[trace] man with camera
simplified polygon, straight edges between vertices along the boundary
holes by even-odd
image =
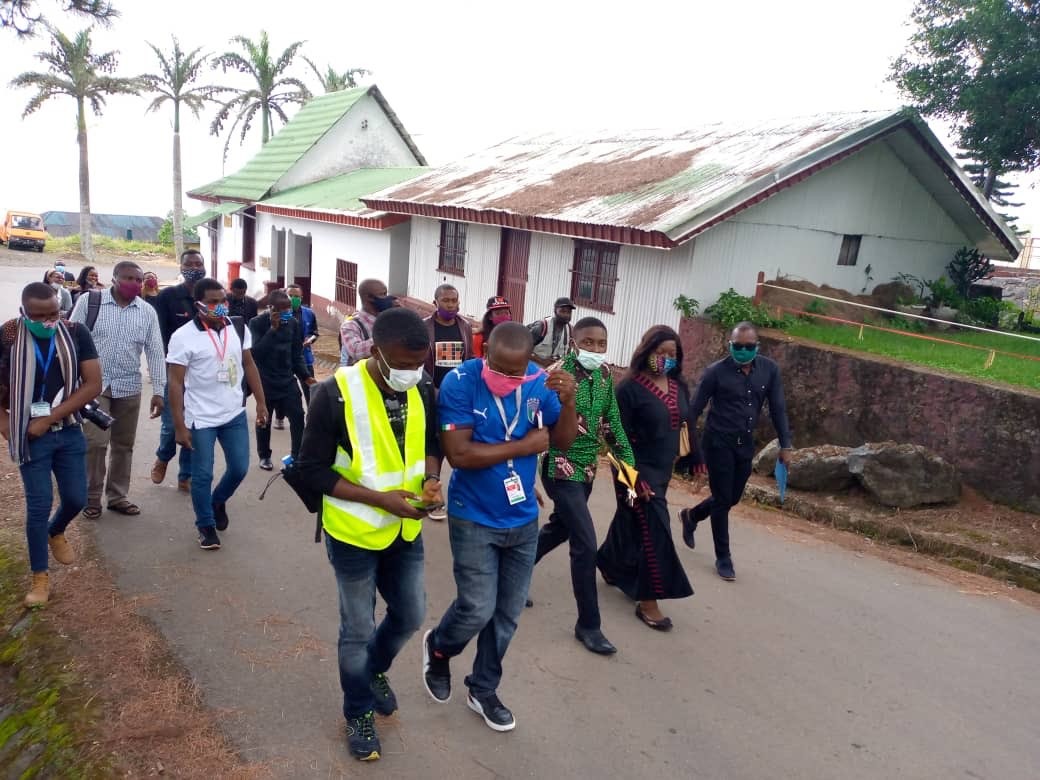
[[[26,499],[26,531],[32,575],[32,586],[24,601],[27,607],[42,607],[49,599],[48,550],[62,564],[72,564],[76,557],[64,534],[67,525],[86,505],[85,440],[81,427],[81,410],[101,392],[102,372],[90,332],[79,324],[62,322],[58,298],[49,284],[31,283],[23,289],[21,316],[5,323],[0,332],[0,433],[7,439],[12,460],[19,465]],[[52,517],[52,474],[58,478],[59,504]]]
[[[108,510],[135,517],[141,509],[128,499],[134,446],[138,424],[142,392],[141,355],[146,356],[153,392],[150,403],[150,418],[157,418],[163,410],[166,378],[163,342],[157,313],[140,296],[143,285],[143,271],[135,262],[123,261],[116,265],[110,290],[91,291],[79,298],[70,318],[90,330],[101,361],[103,390],[97,406],[114,419],[109,427],[92,426],[86,429],[88,486],[86,507],[83,511],[84,518],[95,519],[101,516],[101,495],[104,488]],[[109,458],[106,483],[106,453]]]
[[[370,356],[314,386],[299,463],[299,479],[322,495],[321,515],[328,557],[337,577],[340,610],[339,669],[350,754],[360,760],[378,760],[381,750],[373,715],[390,716],[398,705],[386,675],[395,657],[422,622],[425,613],[424,558],[421,520],[433,509],[443,505],[440,486],[440,457],[432,381],[422,370],[430,347],[426,326],[416,312],[396,306],[379,314],[372,323]],[[377,590],[387,604],[386,615],[376,627],[374,609]]]

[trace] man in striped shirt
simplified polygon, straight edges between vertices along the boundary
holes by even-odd
[[[124,260],[115,266],[111,289],[80,296],[70,318],[74,322],[84,323],[91,331],[102,366],[102,392],[98,405],[116,419],[107,431],[93,425],[83,428],[87,438],[88,495],[83,517],[95,519],[101,515],[101,495],[104,488],[108,509],[127,515],[139,515],[140,509],[128,499],[133,450],[137,429],[142,393],[141,356],[143,351],[147,360],[153,393],[150,403],[150,417],[155,418],[161,414],[166,380],[165,356],[157,312],[140,297],[144,274],[138,264]],[[95,296],[96,319],[91,323],[91,296]],[[106,453],[108,458],[106,483]]]

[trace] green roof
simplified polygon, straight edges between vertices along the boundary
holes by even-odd
[[[417,160],[425,165],[425,160],[376,86],[372,85],[317,96],[308,101],[279,132],[275,134],[245,166],[235,173],[191,191],[188,195],[235,199],[253,202],[261,200],[270,190],[340,119],[354,104],[369,94],[378,102]]]
[[[197,227],[217,217],[235,212],[247,206],[245,204],[234,202],[227,202],[214,205],[199,214],[185,219],[184,224],[184,228],[188,229]]]
[[[423,167],[396,167],[391,168],[361,169],[290,189],[262,201],[262,205],[329,211],[359,212],[368,209],[360,198],[409,180],[429,171]]]

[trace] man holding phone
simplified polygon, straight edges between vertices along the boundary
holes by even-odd
[[[339,671],[350,754],[361,761],[379,759],[381,749],[373,714],[390,716],[398,707],[386,674],[399,651],[421,625],[425,614],[424,561],[421,519],[443,503],[439,478],[441,463],[432,380],[422,369],[430,347],[426,326],[413,310],[392,307],[378,315],[372,324],[370,357],[353,365],[340,367],[332,377],[313,386],[299,463],[301,478],[323,494],[321,514],[328,556],[337,579],[341,620],[338,647]],[[387,604],[386,616],[376,627],[374,609],[377,590]]]

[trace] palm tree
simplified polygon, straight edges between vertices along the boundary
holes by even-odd
[[[50,31],[52,42],[52,50],[38,53],[35,57],[48,66],[47,72],[25,72],[13,79],[10,85],[17,88],[26,87],[36,89],[37,93],[29,102],[23,113],[23,118],[35,112],[52,97],[63,95],[75,99],[77,108],[77,141],[79,148],[79,181],[81,253],[91,261],[94,257],[92,241],[86,108],[88,103],[95,115],[101,115],[108,95],[123,94],[138,95],[144,86],[140,79],[112,76],[117,66],[117,50],[97,54],[91,50],[90,28],[82,30],[72,39],[53,27]]]
[[[318,79],[322,90],[326,93],[336,92],[357,87],[357,80],[372,74],[370,70],[362,68],[351,68],[339,74],[330,64],[324,73],[316,66],[314,62],[305,56],[300,56],[314,72]]]
[[[143,76],[148,91],[156,95],[146,111],[158,111],[167,101],[173,106],[173,179],[174,201],[172,216],[175,251],[178,258],[184,249],[180,126],[181,108],[187,108],[197,119],[206,102],[223,88],[212,86],[192,86],[199,77],[209,56],[201,53],[201,47],[188,51],[182,49],[177,38],[172,36],[172,50],[165,52],[153,44],[148,43],[159,61],[159,72]]]
[[[258,44],[243,36],[235,36],[230,41],[241,48],[244,54],[232,51],[226,52],[213,60],[213,67],[221,67],[223,71],[234,70],[250,75],[255,82],[250,88],[227,88],[234,95],[221,105],[210,127],[212,135],[219,135],[231,114],[235,112],[235,118],[228,132],[228,138],[225,144],[225,155],[236,128],[241,125],[240,142],[244,141],[256,115],[260,112],[262,144],[266,144],[274,132],[274,119],[276,115],[284,123],[289,121],[283,107],[292,104],[303,104],[312,96],[308,88],[300,79],[285,75],[303,43],[299,41],[292,43],[275,59],[271,56],[268,34],[262,30]]]

